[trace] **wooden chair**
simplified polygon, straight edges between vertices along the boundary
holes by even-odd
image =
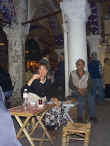
[[[82,140],[84,141],[84,146],[88,146],[90,133],[91,128],[91,124],[89,123],[73,123],[68,121],[67,125],[63,128],[62,133],[62,146],[68,146],[69,144],[70,139],[75,140],[79,140],[77,141]]]
[[[76,98],[73,97],[72,96],[70,100],[63,101],[65,102],[62,103],[67,104],[76,104],[76,106],[71,107],[73,106],[71,106],[69,109],[68,113],[71,118],[73,121],[77,121],[77,106],[78,103]],[[66,98],[68,99],[68,97]]]

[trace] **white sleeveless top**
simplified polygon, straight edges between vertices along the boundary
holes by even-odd
[[[73,70],[71,74],[72,76],[72,82],[75,87],[80,88],[87,88],[88,84],[88,81],[89,73],[86,71],[81,78],[79,77],[76,70],[74,72]]]

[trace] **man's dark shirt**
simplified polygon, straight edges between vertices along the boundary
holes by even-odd
[[[88,72],[90,73],[90,77],[93,79],[100,79],[101,77],[101,66],[99,61],[97,60],[92,60],[88,65]]]

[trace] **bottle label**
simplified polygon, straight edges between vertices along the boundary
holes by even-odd
[[[43,104],[42,103],[42,99],[39,99],[39,105]]]

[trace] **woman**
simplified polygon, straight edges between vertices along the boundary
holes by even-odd
[[[29,81],[25,87],[26,89],[27,87],[28,91],[37,95],[41,98],[45,98],[46,96],[47,101],[51,100],[53,102],[57,105],[45,115],[44,120],[45,125],[49,128],[52,127],[56,128],[62,125],[64,122],[66,118],[65,118],[63,109],[58,100],[55,96],[54,88],[51,84],[51,80],[47,78],[48,68],[46,64],[42,63],[39,64],[38,73],[34,74],[32,78]]]

